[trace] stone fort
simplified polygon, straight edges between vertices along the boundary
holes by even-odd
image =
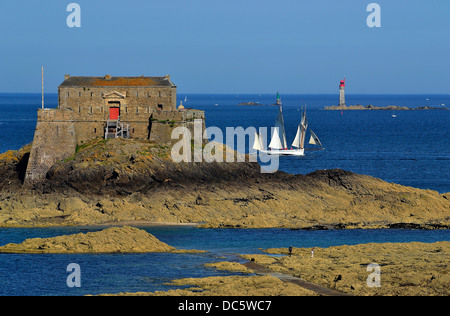
[[[58,88],[58,107],[38,109],[36,129],[25,176],[25,183],[32,183],[44,180],[49,169],[57,161],[67,159],[75,153],[76,147],[96,138],[114,138],[118,137],[144,139],[161,144],[171,144],[171,131],[176,127],[183,126],[193,130],[194,120],[202,120],[204,125],[204,111],[185,109],[182,105],[177,109],[177,86],[173,84],[168,75],[161,77],[113,77],[109,75],[102,77],[75,77],[65,74],[65,79]]]

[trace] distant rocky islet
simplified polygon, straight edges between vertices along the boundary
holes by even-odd
[[[351,106],[341,105],[337,106],[335,105],[329,106],[325,106],[324,110],[387,110],[394,111],[425,110],[447,110],[447,108],[443,107],[420,106],[416,107],[396,106],[397,105],[381,106],[367,105],[363,105],[357,104],[359,105],[349,105]]]

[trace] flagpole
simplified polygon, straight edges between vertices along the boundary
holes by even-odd
[[[42,81],[42,109],[44,109],[44,72],[43,65],[41,69]]]

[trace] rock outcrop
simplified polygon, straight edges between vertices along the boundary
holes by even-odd
[[[0,247],[0,253],[101,253],[136,253],[159,252],[170,252],[176,249],[158,240],[157,238],[143,230],[132,227],[125,226],[123,227],[113,227],[97,232],[81,233],[73,235],[61,236],[50,238],[38,238],[28,239],[20,244],[10,244]]]
[[[406,243],[372,243],[356,245],[347,245],[324,248],[315,247],[313,257],[311,257],[311,248],[293,248],[293,253],[289,257],[287,248],[281,249],[267,249],[267,253],[284,255],[279,257],[263,255],[242,255],[248,259],[252,259],[259,264],[271,269],[272,271],[292,275],[316,284],[354,295],[385,296],[448,296],[450,292],[450,277],[448,273],[448,263],[450,252],[450,242],[444,241],[429,244],[416,242]],[[379,275],[379,283],[375,285],[377,272]],[[379,270],[375,273],[375,266]]]
[[[190,278],[174,280],[169,284],[176,286],[182,286],[186,288],[166,291],[110,294],[102,294],[102,296],[262,296],[266,297],[273,296],[316,296],[314,292],[307,290],[296,285],[284,282],[275,277],[268,275],[254,275],[250,276],[230,276],[218,277]],[[261,303],[260,308],[264,307]],[[268,308],[268,304],[264,306]]]
[[[206,162],[190,163],[176,163],[171,159],[170,148],[139,140],[112,139],[107,141],[98,139],[78,148],[75,155],[54,165],[47,174],[47,180],[29,187],[21,186],[21,166],[27,154],[26,149],[16,152],[8,152],[0,157],[0,227],[26,227],[60,225],[92,225],[110,223],[143,222],[202,223],[203,227],[254,228],[272,227],[321,229],[336,228],[371,228],[408,227],[434,229],[450,227],[450,195],[389,183],[375,178],[338,169],[317,171],[306,175],[292,175],[280,171],[273,174],[261,174],[258,163],[210,163]]]

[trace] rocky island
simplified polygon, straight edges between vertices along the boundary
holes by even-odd
[[[242,102],[237,105],[248,105],[257,106],[262,105],[261,103],[257,102]]]
[[[427,229],[448,228],[450,224],[450,195],[389,183],[375,178],[338,169],[317,171],[306,175],[294,175],[279,171],[273,174],[261,174],[258,163],[175,163],[170,157],[170,147],[158,145],[148,141],[118,138],[108,140],[96,139],[78,147],[74,155],[53,165],[47,173],[45,181],[27,186],[22,184],[26,162],[30,146],[0,155],[0,227],[74,226],[83,225],[145,223],[197,223],[206,228],[259,228],[278,227],[298,229],[362,228],[423,228]]]
[[[172,252],[176,249],[158,240],[157,238],[143,230],[133,227],[125,226],[123,227],[113,227],[97,232],[81,233],[73,235],[61,236],[50,238],[38,238],[28,239],[20,244],[15,244],[11,243],[0,247],[0,253],[58,253],[62,254],[75,253],[137,253],[160,252]]]
[[[359,105],[349,105],[351,106],[341,105],[337,106],[335,105],[329,106],[325,106],[324,110],[388,110],[393,111],[393,110],[397,111],[420,110],[447,110],[447,108],[443,107],[434,107],[426,106],[412,107],[400,106],[392,105],[380,107],[379,106],[367,105],[366,106],[358,104]]]

